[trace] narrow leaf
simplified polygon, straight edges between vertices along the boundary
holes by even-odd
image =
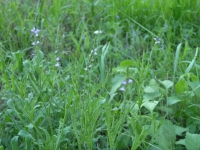
[[[189,73],[195,63],[198,53],[198,49],[197,47],[195,55],[193,59],[190,63],[188,67],[185,72],[185,73]]]
[[[20,136],[14,136],[11,140],[11,146],[13,150],[19,150],[18,145],[18,137]]]

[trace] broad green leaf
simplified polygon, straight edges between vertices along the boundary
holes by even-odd
[[[26,126],[28,129],[32,129],[34,127],[32,123],[31,123]]]
[[[44,119],[45,117],[45,113],[43,109],[39,109],[41,110],[37,111],[37,113],[35,113],[34,124],[35,122],[35,124],[39,122],[37,121],[41,121],[43,117]],[[36,108],[37,108],[37,107],[36,106]]]
[[[149,110],[151,112],[153,112],[154,108],[156,107],[159,102],[160,101],[146,101],[141,105],[143,106]]]
[[[163,150],[170,150],[174,148],[176,137],[174,125],[169,121],[167,120],[165,120],[162,124],[158,130],[158,132],[156,134],[156,142],[162,149]]]
[[[158,89],[159,86],[155,79],[151,79],[149,82],[149,86],[153,87],[154,88]]]
[[[177,103],[181,101],[181,99],[175,96],[171,96],[173,97],[168,97],[167,100],[167,105],[169,106]]]
[[[185,145],[187,149],[188,150],[200,150],[200,134],[192,134],[188,132],[187,131],[185,141]]]
[[[20,130],[18,134],[20,136],[24,138],[27,138],[30,139],[28,138],[32,139],[33,137],[32,136],[28,131],[24,130]]]
[[[116,73],[120,72],[121,73],[126,73],[127,71],[127,69],[119,66],[117,67],[112,69],[113,72]]]
[[[4,147],[2,146],[0,146],[0,150],[4,150]],[[17,150],[17,149],[16,148],[16,150]]]
[[[123,133],[119,136],[119,140],[117,144],[117,148],[120,149],[126,149],[129,144],[130,140],[131,140],[130,135]]]
[[[195,75],[191,73],[190,76],[190,80],[191,78],[192,82],[199,82],[199,78]]]
[[[151,79],[149,82],[149,86],[146,86],[144,89],[145,94],[143,96],[144,100],[146,101],[150,100],[154,100],[158,97],[160,96],[159,89],[159,87],[156,81],[154,80],[156,79]]]
[[[175,142],[175,144],[184,145],[185,145],[185,139],[181,139],[181,140]]]
[[[106,98],[100,98],[99,101],[100,104],[104,104],[106,102]]]
[[[44,55],[44,54],[40,49],[37,53],[37,55],[35,59],[36,59],[36,63],[39,64],[43,61]]]
[[[175,130],[176,134],[177,135],[182,136],[182,133],[188,131],[188,128],[184,128],[180,126],[174,125]]]
[[[173,82],[169,80],[163,80],[165,81],[157,80],[167,89],[173,86]]]
[[[65,135],[71,131],[71,126],[68,126],[63,129],[63,134]]]
[[[131,60],[125,60],[121,62],[120,65],[120,66],[124,68],[134,66],[135,64],[135,62]]]
[[[117,75],[117,77],[116,75],[112,81],[112,87],[110,93],[110,94],[114,94],[119,87],[120,87],[122,82],[126,79],[124,75]]]
[[[146,86],[144,89],[144,92],[147,93],[153,93],[158,89],[155,89],[150,86]]]
[[[179,80],[175,85],[175,90],[176,94],[180,94],[183,93],[188,90],[188,85],[187,81],[183,78]]]
[[[200,99],[200,82],[189,82],[189,85],[192,89],[196,96],[198,96]]]
[[[12,150],[19,150],[18,143],[18,137],[20,136],[14,136],[11,140],[11,144]]]
[[[9,99],[7,102],[8,107],[10,108],[21,121],[23,121],[23,120],[20,115],[18,111],[16,110],[15,105],[13,100]]]
[[[173,109],[166,105],[161,105],[163,106],[159,106],[158,109],[163,112],[167,113],[169,115],[173,115],[174,114],[174,110]]]
[[[154,100],[160,96],[160,94],[158,90],[156,92],[152,93],[145,93],[143,97],[145,101],[148,100]]]

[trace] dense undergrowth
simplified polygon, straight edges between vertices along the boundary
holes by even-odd
[[[200,35],[199,27],[200,5],[199,0],[140,0],[58,0],[9,0],[0,2],[0,83],[1,87],[0,98],[0,150],[56,150],[75,149],[124,150],[128,149],[135,150],[200,150],[200,119],[199,115],[200,109],[200,83],[199,79],[200,63],[198,50]]]

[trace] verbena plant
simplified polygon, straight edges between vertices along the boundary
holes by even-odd
[[[199,56],[198,41],[200,37],[198,16],[200,12],[199,1],[177,0],[173,1],[145,0],[140,1],[134,0],[115,1],[111,0],[85,0],[81,1],[69,0],[57,0],[29,1],[0,1],[0,70],[1,74],[0,127],[0,149],[11,150],[24,149],[28,150],[35,149],[45,150],[70,149],[133,149],[157,150],[181,149],[196,150],[200,149],[199,102],[199,92],[200,88],[199,75]]]

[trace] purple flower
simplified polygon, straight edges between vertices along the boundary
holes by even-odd
[[[35,27],[31,29],[31,32],[35,34],[35,36],[38,36],[38,34],[40,31],[41,30],[37,29]]]
[[[58,57],[57,56],[56,61],[60,61],[60,58]]]
[[[54,66],[59,67],[60,65],[60,63],[56,63],[56,65]]]
[[[132,83],[133,81],[134,80],[130,79],[127,81],[123,81],[122,84],[125,85],[128,83]]]
[[[133,81],[134,80],[130,79],[129,78],[128,83],[132,83]]]
[[[41,42],[38,41],[30,43],[34,46],[35,45],[37,45]]]
[[[125,89],[126,88],[122,87],[118,90],[123,91],[125,91]]]
[[[160,44],[160,38],[156,38],[158,37],[154,38],[155,42],[155,44]]]
[[[126,81],[123,81],[122,84],[125,85],[127,84]]]

